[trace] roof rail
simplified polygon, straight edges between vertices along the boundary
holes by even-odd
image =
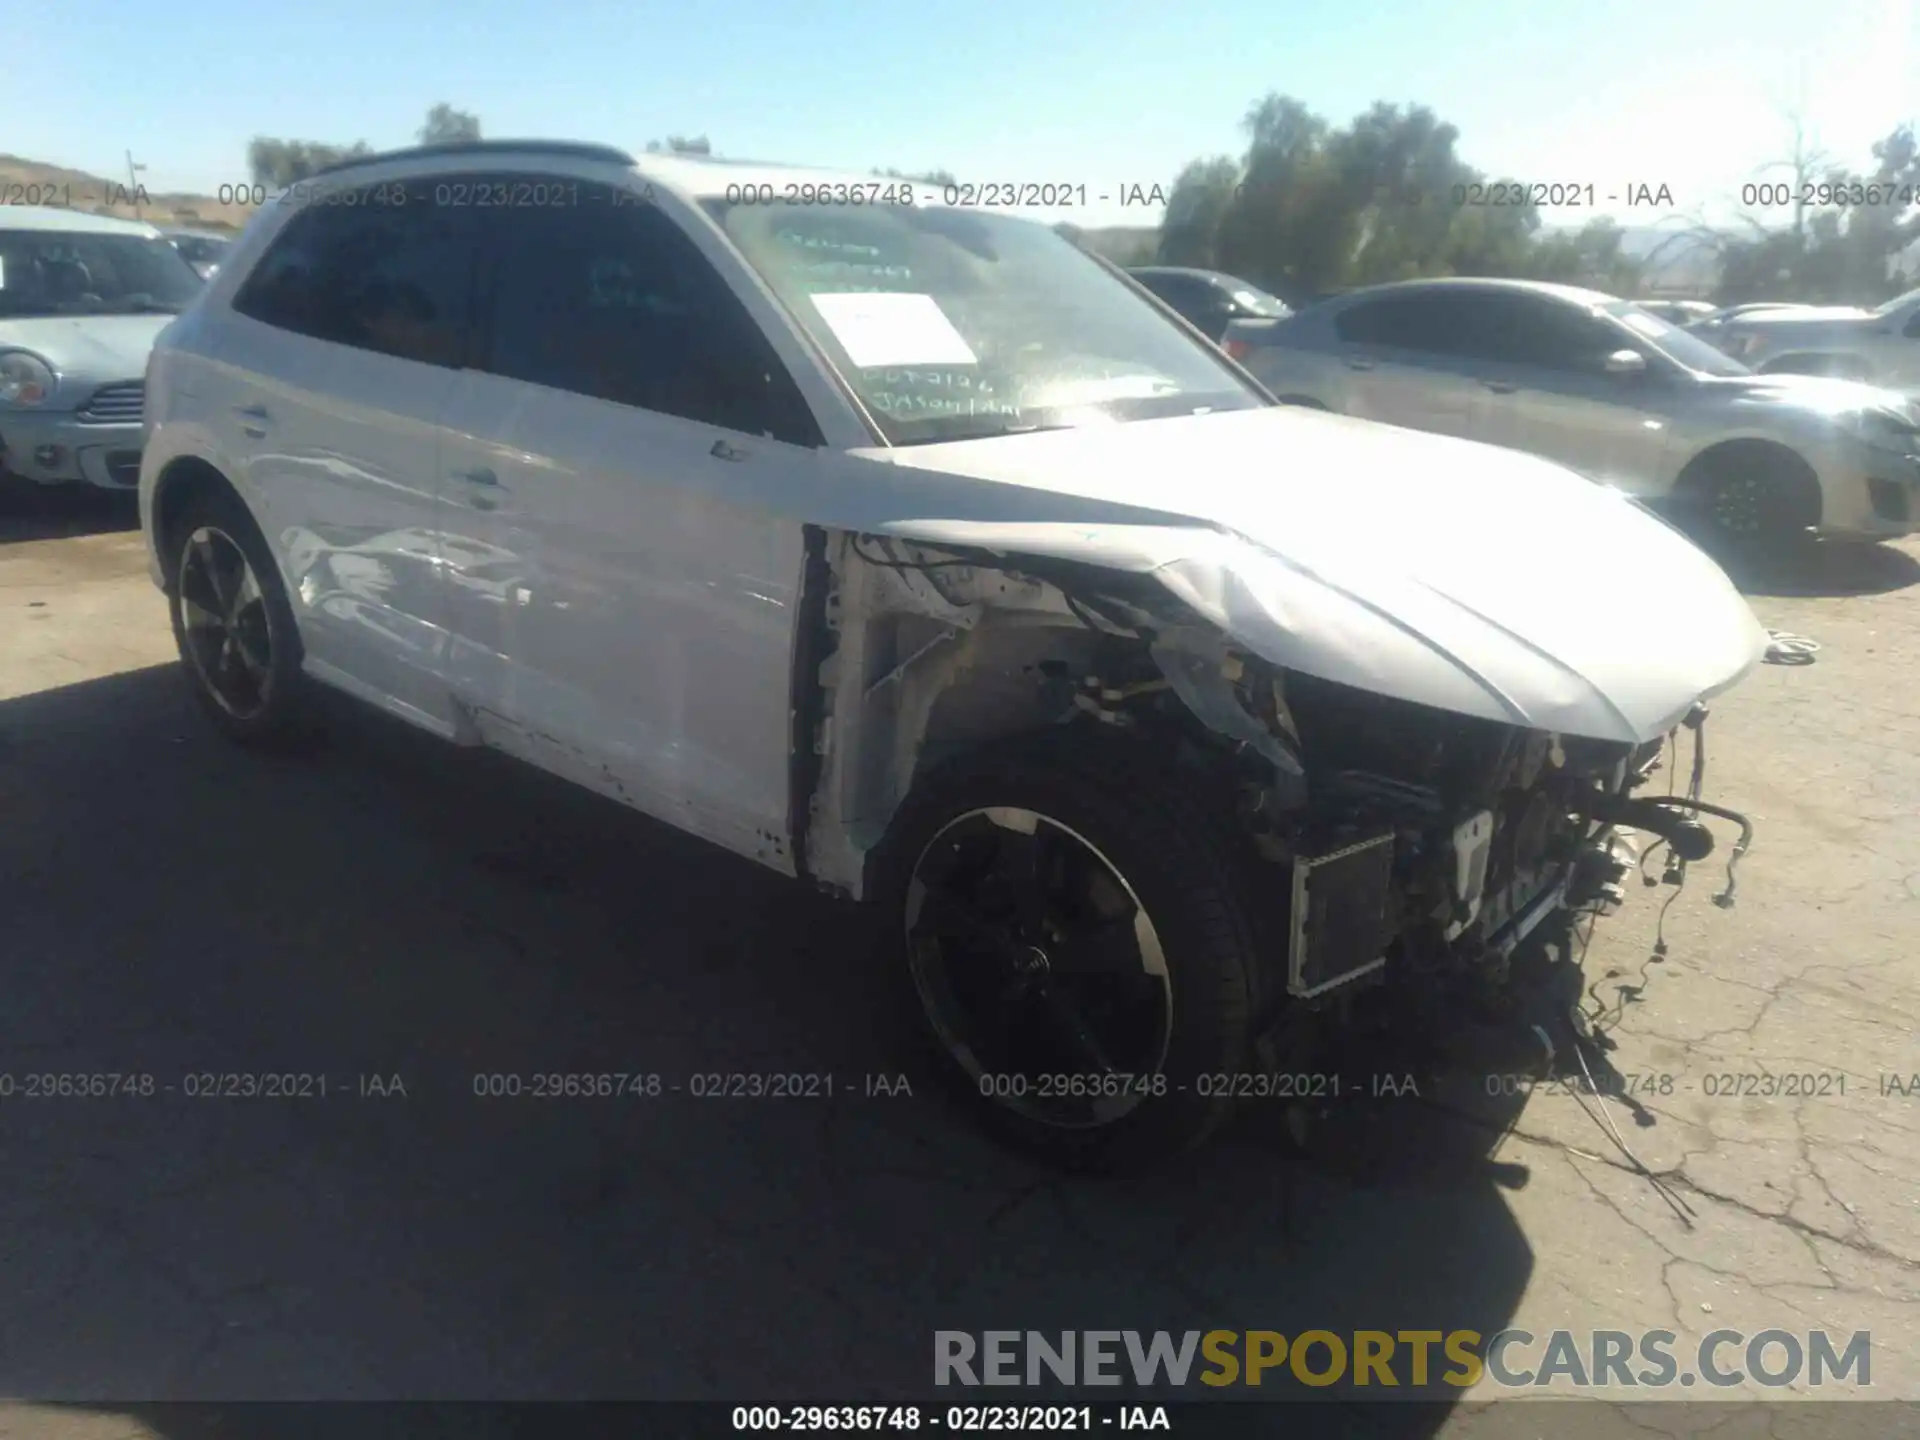
[[[581,159],[606,161],[631,166],[636,162],[631,154],[617,147],[590,142],[530,139],[491,139],[417,146],[353,157],[314,171],[308,178],[390,161],[473,154],[535,153]]]

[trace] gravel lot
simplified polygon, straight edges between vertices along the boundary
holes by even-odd
[[[1608,1108],[1630,1145],[1693,1213],[1689,1226],[1622,1157],[1576,1094],[1538,1094],[1495,1153],[1472,1110],[1408,1098],[1292,1162],[1274,1118],[1258,1115],[1180,1174],[1104,1185],[1058,1180],[987,1147],[938,1100],[864,1094],[863,1076],[895,1071],[857,964],[854,921],[793,886],[514,765],[351,715],[315,759],[270,761],[224,747],[191,708],[126,505],[84,496],[43,499],[0,525],[0,1071],[151,1073],[172,1095],[0,1102],[0,1394],[113,1405],[32,1410],[34,1433],[140,1435],[138,1400],[274,1398],[885,1398],[924,1390],[934,1328],[1598,1328],[1872,1330],[1875,1395],[1920,1400],[1920,1098],[1880,1092],[1920,1066],[1920,545],[1806,553],[1744,580],[1764,621],[1823,643],[1812,667],[1766,667],[1715,709],[1706,794],[1751,813],[1760,827],[1731,912],[1713,908],[1725,850],[1698,868],[1666,918],[1667,958],[1648,963],[1661,890],[1640,889],[1594,941],[1587,970],[1619,1013],[1617,1069],[1675,1080]],[[541,1101],[476,1098],[476,1073],[615,1071],[832,1073],[833,1101]],[[326,1075],[324,1101],[186,1099],[188,1075],[251,1071]],[[1487,1413],[1355,1409],[1347,1433],[1494,1434]],[[1804,1099],[1712,1093],[1755,1071],[1845,1075],[1845,1093]],[[1594,604],[1662,624],[1658,577],[1626,575]],[[362,1094],[361,1077],[398,1078],[406,1093]]]

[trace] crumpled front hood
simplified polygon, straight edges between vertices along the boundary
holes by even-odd
[[[910,538],[1053,556],[1151,573],[1236,640],[1275,663],[1383,694],[1543,730],[1637,743],[1666,732],[1695,701],[1737,682],[1762,656],[1766,635],[1723,571],[1691,542],[1629,501],[1554,464],[1519,452],[1287,406],[880,452],[899,465],[1113,503],[1110,524],[1084,504],[1054,519],[1045,505],[1004,505],[1005,519],[942,519],[936,509],[874,527]]]
[[[94,315],[0,319],[0,349],[29,350],[50,364],[62,380],[54,399],[54,409],[73,409],[100,385],[144,378],[148,356],[159,333],[177,317],[170,313],[127,315]]]

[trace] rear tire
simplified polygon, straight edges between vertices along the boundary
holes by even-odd
[[[915,788],[894,820],[876,872],[888,982],[927,1075],[948,1087],[995,1137],[1051,1164],[1078,1172],[1148,1166],[1201,1143],[1225,1120],[1230,1104],[1212,1078],[1245,1070],[1249,1058],[1257,948],[1226,835],[1151,758],[1113,737],[1076,728],[1014,738],[946,764]]]
[[[295,619],[266,541],[243,503],[230,491],[209,489],[190,499],[176,521],[168,526],[172,552],[166,559],[166,591],[173,630],[184,673],[197,701],[222,733],[237,744],[282,751],[306,747],[319,733],[312,686],[301,669],[302,649]]]

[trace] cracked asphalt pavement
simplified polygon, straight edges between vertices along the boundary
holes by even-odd
[[[45,1433],[125,1435],[148,1400],[659,1398],[757,1400],[925,1396],[935,1328],[1675,1330],[1685,1350],[1712,1329],[1872,1331],[1874,1395],[1920,1400],[1920,1093],[1920,918],[1920,545],[1806,552],[1743,579],[1764,622],[1820,641],[1815,665],[1765,668],[1714,708],[1707,797],[1749,812],[1759,828],[1731,911],[1715,908],[1730,828],[1664,916],[1665,957],[1650,957],[1663,889],[1632,884],[1627,910],[1600,925],[1587,962],[1631,1096],[1601,1104],[1567,1086],[1537,1090],[1503,1139],[1475,1095],[1380,1101],[1294,1155],[1278,1116],[1259,1112],[1178,1173],[1104,1184],[1058,1179],[993,1149],[933,1097],[868,1092],[900,1069],[860,964],[859,920],[789,884],[546,777],[348,711],[314,758],[269,760],[225,747],[191,706],[125,504],[84,496],[40,499],[0,525],[0,1074],[152,1075],[153,1095],[0,1100],[0,1393],[44,1402]],[[476,1096],[475,1075],[608,1072],[830,1074],[833,1099],[541,1101]],[[1493,1434],[1491,1411],[1355,1406],[1347,1433]],[[188,1099],[189,1076],[233,1073],[325,1076],[325,1099]],[[1621,576],[1621,624],[1661,623],[1657,576]],[[1659,1186],[1615,1147],[1609,1119]],[[1750,1384],[1712,1399],[1780,1397]]]

